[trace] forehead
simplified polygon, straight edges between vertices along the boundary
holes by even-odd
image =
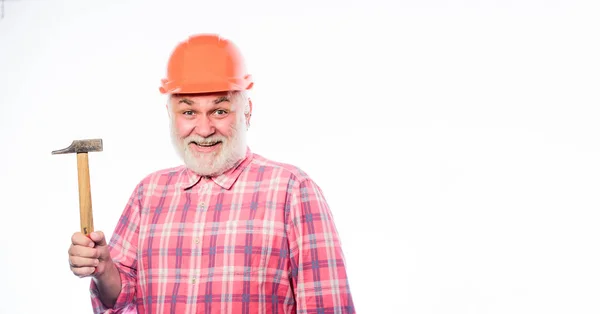
[[[183,101],[190,102],[196,104],[209,104],[214,103],[221,100],[225,97],[225,98],[229,98],[230,93],[226,91],[224,92],[198,93],[196,94],[173,94],[171,97],[171,103],[177,104]]]

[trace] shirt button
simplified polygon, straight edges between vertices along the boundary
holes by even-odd
[[[200,240],[199,238],[196,238],[195,241],[196,244],[199,244]]]
[[[204,202],[203,201],[200,205],[201,210],[204,210],[205,208],[206,207]]]
[[[192,284],[195,284],[196,282],[196,278],[192,278]]]

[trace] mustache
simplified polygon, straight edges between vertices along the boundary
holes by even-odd
[[[223,136],[216,135],[208,137],[204,137],[197,135],[191,135],[182,139],[185,145],[187,145],[191,143],[195,143],[201,145],[207,145],[212,144],[218,142],[226,142],[227,138]]]

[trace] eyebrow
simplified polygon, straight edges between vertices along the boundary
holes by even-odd
[[[182,98],[184,99],[180,99],[178,103],[184,103],[188,105],[192,105],[193,103],[192,101],[186,98]]]
[[[225,101],[230,101],[228,97],[227,96],[223,96],[218,98],[213,101],[214,104],[218,104]],[[191,100],[186,98],[181,98],[178,103],[184,103],[188,105],[192,105],[195,103]]]
[[[223,96],[221,97],[220,97],[213,101],[214,104],[218,104],[225,101],[229,101],[229,98],[227,96]]]

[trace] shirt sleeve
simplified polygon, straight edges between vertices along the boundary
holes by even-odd
[[[113,308],[109,308],[104,305],[99,297],[99,291],[93,280],[91,280],[90,289],[91,300],[94,313],[117,314],[137,313],[135,306],[135,301],[137,278],[137,250],[140,216],[142,187],[140,183],[132,194],[116,226],[110,241],[108,245],[111,256],[119,272],[122,286],[120,293]]]
[[[288,218],[288,236],[290,248],[291,270],[291,283],[293,288],[297,313],[341,313],[346,314],[355,313],[346,270],[345,261],[338,233],[331,212],[320,188],[310,178],[298,183],[290,198]]]

